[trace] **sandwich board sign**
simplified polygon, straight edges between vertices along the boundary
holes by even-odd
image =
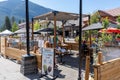
[[[54,50],[50,48],[43,48],[42,59],[42,74],[47,75],[54,76],[53,74],[54,70],[53,72],[54,68],[53,70],[54,66]]]

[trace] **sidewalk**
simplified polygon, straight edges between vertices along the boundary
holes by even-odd
[[[38,74],[31,75],[25,76],[20,73],[20,64],[18,64],[8,59],[4,59],[3,57],[0,57],[0,80],[51,80],[49,76],[48,77],[44,77],[40,79]],[[70,66],[69,63],[65,63],[65,65],[59,65],[58,63],[58,70],[54,73],[59,76],[58,77],[56,80],[77,80],[78,78],[78,68],[74,66],[76,66],[77,65],[73,63],[73,66]],[[84,73],[81,74],[84,76]],[[75,60],[74,60],[72,61],[77,61]]]

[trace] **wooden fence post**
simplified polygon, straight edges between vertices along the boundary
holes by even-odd
[[[94,80],[98,80],[98,69],[99,65],[94,65]]]
[[[90,56],[86,56],[86,63],[85,76],[85,80],[89,80],[89,76],[90,68]]]
[[[103,60],[102,62],[103,59],[102,52],[98,52],[98,64],[101,64],[99,65],[103,64]]]

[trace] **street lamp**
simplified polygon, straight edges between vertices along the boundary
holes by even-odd
[[[82,50],[81,52],[82,48],[82,44],[81,46],[82,40],[82,0],[80,0],[79,7],[79,69],[78,80],[81,80],[81,73],[82,61]]]

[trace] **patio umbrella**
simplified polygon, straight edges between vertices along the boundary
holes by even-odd
[[[10,35],[14,34],[14,33],[8,30],[4,30],[4,31],[0,33],[0,35]]]
[[[97,32],[104,33],[106,32],[106,29],[101,29]]]
[[[107,29],[108,32],[115,33],[120,33],[120,29],[115,28],[111,27]]]
[[[102,33],[113,33],[108,31],[107,30],[107,29],[101,29],[97,32]]]

